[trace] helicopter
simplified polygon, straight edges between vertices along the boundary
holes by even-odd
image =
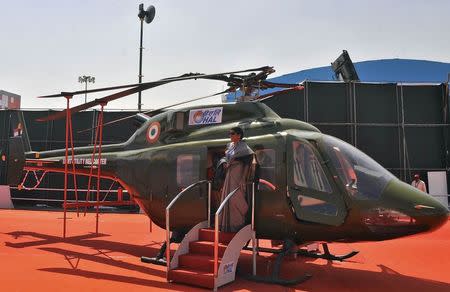
[[[258,248],[252,240],[252,249],[278,253],[277,263],[271,278],[267,279],[253,275],[249,279],[290,285],[307,279],[309,275],[293,280],[281,280],[278,275],[282,258],[290,253],[333,260],[343,260],[353,256],[358,252],[340,256],[330,254],[327,243],[336,242],[380,241],[436,230],[448,221],[449,210],[432,197],[401,181],[362,151],[339,139],[321,132],[312,125],[298,120],[282,118],[259,99],[271,97],[275,92],[264,96],[254,96],[247,101],[223,104],[211,104],[170,109],[164,108],[137,115],[142,124],[126,142],[102,146],[101,157],[97,157],[99,176],[113,179],[126,189],[144,212],[159,227],[168,229],[168,208],[170,208],[170,232],[188,245],[180,245],[172,259],[167,244],[178,239],[174,236],[168,237],[157,258],[141,258],[145,262],[168,264],[168,280],[215,288],[230,280],[217,280],[217,273],[234,280],[239,252],[247,246],[250,239],[264,239],[284,242],[281,250]],[[233,127],[241,127],[245,133],[245,141],[254,152],[258,166],[258,176],[253,185],[251,228],[236,234],[220,233],[220,239],[211,227],[211,194],[220,190],[211,186],[215,165],[223,154],[229,141],[228,132]],[[123,91],[57,113],[41,120],[58,119],[96,105],[103,106],[111,100],[168,83],[194,79],[217,80],[227,82],[230,88],[220,94],[242,89],[244,94],[261,89],[283,87],[287,90],[302,90],[298,84],[278,84],[267,81],[267,76],[275,71],[268,66],[254,69],[214,74],[193,73],[146,83],[56,94],[44,97],[72,97],[72,95],[128,88]],[[10,184],[19,184],[22,170],[64,172],[80,175],[89,175],[89,167],[94,163],[91,155],[93,146],[73,148],[73,156],[69,157],[66,149],[19,154],[23,148],[16,138],[14,152],[9,155]],[[190,258],[192,262],[202,262],[196,267],[204,272],[200,276],[207,284],[199,284],[200,280],[185,280],[190,277],[181,268]],[[292,251],[293,246],[303,245],[312,242],[323,242],[323,254],[301,250]],[[216,236],[213,248],[209,245],[206,252],[199,252],[196,258],[188,254],[201,247],[199,239],[214,241],[212,236]],[[226,248],[233,244],[235,237],[238,241],[234,253],[234,261],[226,262],[232,252],[227,253]],[[214,209],[221,209],[217,201]],[[237,74],[253,72],[247,75]]]

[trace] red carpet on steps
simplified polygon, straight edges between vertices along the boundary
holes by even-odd
[[[77,217],[76,213],[68,213],[67,238],[62,240],[63,220],[62,212],[27,211],[19,210],[0,210],[0,291],[109,291],[207,291],[201,288],[166,282],[166,268],[140,262],[140,256],[155,256],[165,237],[165,231],[153,225],[153,232],[149,233],[149,219],[143,214],[100,214],[99,235],[95,234],[95,214]],[[344,262],[332,262],[320,259],[299,258],[284,262],[281,271],[283,278],[291,279],[304,273],[312,274],[312,278],[305,282],[292,287],[285,287],[248,281],[238,275],[236,281],[218,289],[222,291],[374,291],[450,291],[450,222],[436,232],[383,242],[372,242],[348,244],[329,244],[331,252],[339,254],[355,250],[361,251],[358,255]],[[274,264],[275,256],[263,253],[258,258],[257,274],[269,276]],[[251,273],[251,253],[246,251],[241,253],[239,268],[242,274]],[[211,263],[206,261],[199,264],[201,269],[208,267]]]
[[[189,254],[181,255],[179,259],[179,267],[172,269],[169,273],[169,279],[176,283],[180,283],[212,289],[214,288],[214,240],[215,234],[213,229],[199,229],[199,240],[189,243]],[[220,263],[228,243],[234,238],[235,233],[219,232],[218,241],[219,241],[218,250],[218,258]]]

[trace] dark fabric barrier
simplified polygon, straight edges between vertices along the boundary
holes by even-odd
[[[350,117],[349,83],[331,83],[307,82],[305,85],[307,97],[308,109],[308,122],[350,122]]]
[[[298,119],[303,121],[305,120],[304,109],[304,99],[305,91],[303,90],[301,91],[295,91],[285,92],[276,95],[263,101],[267,105],[273,110],[280,115],[285,118]]]
[[[397,103],[396,84],[373,84],[357,83],[354,87],[354,92],[356,103],[356,121],[359,123],[397,123],[400,121],[399,114],[399,108]]]
[[[401,159],[401,150],[399,138],[399,129],[396,127],[383,127],[357,126],[357,147],[375,160],[386,168],[402,168]]]
[[[439,169],[445,169],[445,152],[446,147],[445,147],[442,133],[442,129],[434,127],[411,127],[406,129],[406,145],[408,156],[409,164],[411,168]]]
[[[398,85],[402,93],[405,117],[405,123],[410,123],[414,124],[418,123],[425,124],[439,124],[444,123],[443,116],[444,104],[443,91],[442,89],[443,85]]]

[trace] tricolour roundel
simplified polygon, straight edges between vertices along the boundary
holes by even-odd
[[[146,137],[148,142],[151,143],[153,143],[157,141],[159,137],[160,133],[160,126],[159,122],[152,122],[147,130],[147,134]]]

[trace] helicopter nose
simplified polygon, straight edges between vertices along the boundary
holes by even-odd
[[[447,223],[449,215],[449,211],[447,207],[442,204],[430,195],[419,190],[397,179],[393,179],[387,186],[382,195],[381,199],[385,201],[391,208],[409,216],[416,230],[421,231],[432,231],[437,229]]]

